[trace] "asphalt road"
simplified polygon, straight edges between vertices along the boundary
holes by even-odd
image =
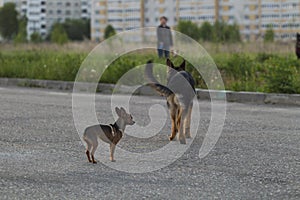
[[[143,174],[134,174],[118,171],[110,168],[100,162],[96,165],[89,164],[84,153],[84,148],[74,126],[72,114],[72,97],[70,93],[58,92],[34,89],[6,88],[0,88],[0,103],[1,107],[0,124],[0,199],[118,199],[290,199],[300,199],[300,108],[265,105],[248,105],[232,103],[227,104],[227,115],[222,135],[215,147],[207,157],[199,159],[198,154],[210,117],[210,103],[205,101],[200,101],[201,115],[201,121],[198,135],[188,151],[179,159],[172,164],[157,171]],[[143,151],[149,151],[153,148],[159,148],[168,143],[167,136],[170,128],[168,124],[159,135],[148,140],[144,139],[137,139],[127,136],[120,142],[120,147],[136,152]],[[132,113],[139,125],[147,125],[149,118],[145,109],[154,102],[165,106],[165,102],[162,98],[134,97],[131,102],[133,106]],[[98,95],[96,108],[99,121],[108,124],[111,113],[109,96]]]

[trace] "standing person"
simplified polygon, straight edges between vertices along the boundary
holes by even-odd
[[[173,46],[173,42],[171,30],[169,26],[167,26],[167,21],[168,21],[167,17],[164,16],[160,18],[160,24],[157,29],[158,48],[158,54],[159,58],[162,58],[164,56],[167,58],[169,58],[170,54],[170,47]]]

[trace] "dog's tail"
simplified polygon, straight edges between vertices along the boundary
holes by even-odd
[[[147,86],[150,86],[152,88],[162,96],[167,97],[168,97],[174,93],[167,87],[159,83],[153,75],[153,64],[151,59],[150,61],[148,61],[146,66],[145,73],[145,77],[150,83],[147,84]]]

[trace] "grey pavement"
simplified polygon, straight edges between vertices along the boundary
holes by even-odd
[[[167,167],[154,172],[143,174],[132,174],[114,170],[100,163],[96,165],[88,163],[84,152],[84,148],[76,131],[72,116],[72,95],[68,92],[21,88],[0,88],[0,103],[1,107],[0,124],[0,199],[300,199],[300,108],[295,106],[262,105],[248,104],[228,103],[226,120],[222,135],[215,147],[207,157],[199,160],[198,153],[210,120],[210,103],[206,101],[200,101],[201,118],[199,132],[189,150],[179,159]],[[125,136],[119,146],[134,152],[147,152],[161,147],[168,143],[168,135],[170,128],[170,122],[162,131],[154,137],[149,139],[141,139]],[[139,125],[148,125],[149,119],[147,108],[155,103],[166,107],[164,99],[159,97],[148,97],[136,96],[131,99],[133,115]],[[111,123],[110,96],[98,94],[96,100],[96,108],[99,121],[106,123]],[[124,96],[118,96],[121,100]]]

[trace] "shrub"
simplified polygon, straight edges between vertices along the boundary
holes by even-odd
[[[200,39],[200,29],[197,24],[194,23],[190,21],[179,21],[179,22],[176,29],[180,32],[188,36],[197,41]]]
[[[51,36],[51,42],[53,42],[61,45],[67,43],[68,41],[68,36],[65,30],[61,24],[57,23],[58,24],[54,24],[52,29]]]
[[[266,79],[266,90],[267,92],[276,93],[300,93],[300,85],[299,78],[300,76],[299,65],[298,61],[297,63],[293,62],[293,60],[288,58],[284,59],[274,58],[270,58],[272,59],[267,60],[266,64],[265,64],[268,70],[268,72],[265,77]]]
[[[40,34],[36,32],[32,33],[30,37],[30,41],[34,43],[38,43],[42,42],[42,38]]]
[[[113,36],[117,33],[116,32],[113,26],[111,25],[109,25],[105,28],[104,39],[108,39],[108,38]]]
[[[252,55],[246,54],[220,54],[214,56],[214,60],[220,71],[224,81],[225,86],[227,90],[244,91],[254,91],[280,93],[300,93],[300,63],[294,56],[281,56],[274,54],[256,54]],[[77,73],[81,64],[85,58],[86,53],[70,53],[66,51],[49,51],[32,50],[28,51],[2,51],[0,54],[0,77],[40,79],[55,80],[74,81]],[[104,73],[100,81],[104,83],[115,83],[127,72],[137,66],[145,64],[148,60],[152,59],[156,63],[165,64],[165,60],[156,58],[156,52],[148,53],[138,53],[134,52],[123,56],[114,61],[107,69]],[[187,69],[193,76],[196,79],[197,87],[206,88],[206,85],[198,71],[193,68],[191,64],[187,63]],[[126,83],[133,85],[140,83],[144,77],[142,69],[137,67],[135,76]],[[160,67],[155,67],[154,70],[159,75],[158,80],[165,82],[166,68]],[[172,59],[175,65],[179,65],[183,60],[179,56]],[[204,60],[201,67],[206,65]],[[88,78],[83,81],[90,81]],[[99,56],[97,60],[102,58]]]
[[[24,17],[18,20],[18,32],[15,38],[14,39],[14,43],[18,44],[19,43],[26,43],[27,41],[27,19],[28,18]]]
[[[275,36],[275,34],[271,26],[266,30],[264,37],[264,42],[274,42]]]

